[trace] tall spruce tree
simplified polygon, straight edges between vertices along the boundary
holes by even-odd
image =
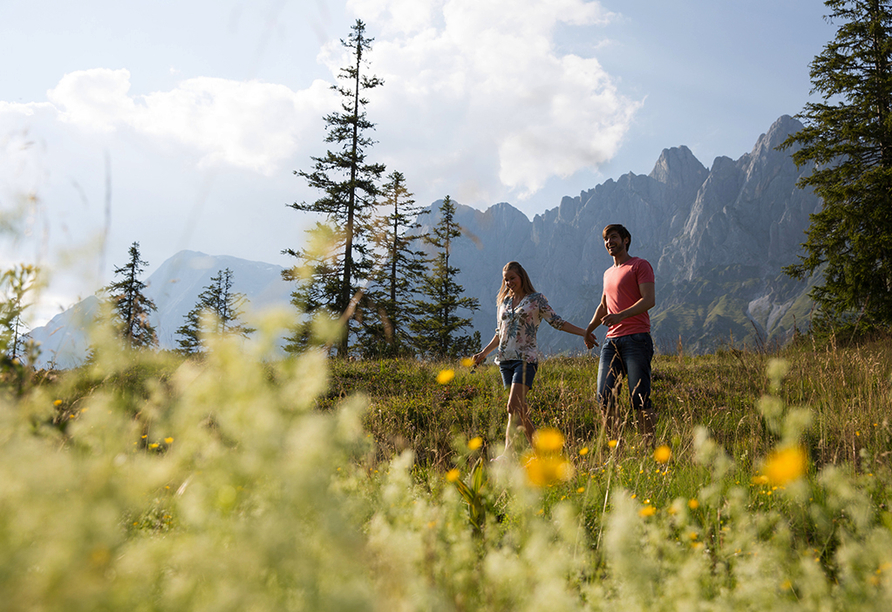
[[[150,323],[150,314],[156,311],[156,306],[152,300],[144,295],[147,286],[140,278],[148,263],[140,259],[139,242],[134,242],[129,249],[129,262],[123,266],[115,268],[114,275],[121,278],[112,282],[102,290],[112,307],[113,324],[128,347],[140,349],[156,346],[158,342],[154,326]]]
[[[414,319],[411,307],[415,289],[420,283],[426,271],[426,259],[423,252],[413,247],[421,237],[417,232],[421,226],[417,219],[427,211],[416,204],[407,188],[404,175],[395,170],[388,177],[388,181],[382,188],[381,193],[386,214],[376,220],[373,235],[373,241],[381,262],[372,275],[373,285],[367,293],[368,297],[360,340],[363,355],[367,357],[392,357],[409,355],[412,351],[412,336],[409,325]]]
[[[819,309],[815,322],[817,328],[836,328],[839,324],[886,328],[892,327],[892,4],[887,0],[825,0],[831,12],[827,19],[840,24],[835,37],[811,63],[810,74],[814,92],[820,93],[824,101],[807,104],[799,116],[805,127],[787,139],[781,146],[793,149],[792,157],[799,166],[813,161],[816,169],[798,182],[801,188],[812,188],[823,200],[822,210],[812,215],[804,247],[806,252],[799,262],[784,269],[788,274],[801,279],[819,271],[824,277],[810,292]]]
[[[363,95],[367,91],[383,84],[382,79],[364,74],[366,63],[365,56],[374,40],[366,35],[364,22],[357,19],[347,40],[340,43],[351,52],[351,63],[340,70],[338,77],[347,83],[331,87],[342,96],[341,111],[326,115],[327,136],[325,141],[339,147],[322,157],[311,157],[314,163],[311,171],[294,171],[312,187],[325,194],[313,203],[295,203],[289,206],[297,210],[322,214],[325,222],[308,231],[308,244],[314,244],[316,248],[288,249],[282,251],[299,259],[311,273],[306,277],[292,270],[284,274],[284,279],[299,282],[291,300],[303,313],[324,309],[331,317],[344,319],[346,330],[336,350],[339,356],[346,356],[351,330],[352,310],[371,269],[370,246],[371,217],[378,192],[377,182],[385,171],[384,164],[369,163],[366,152],[375,142],[366,134],[376,125],[368,120],[364,109],[368,101]],[[305,342],[301,332],[297,332],[289,340],[288,350],[299,350]]]
[[[479,307],[478,299],[470,297],[462,297],[463,289],[455,280],[461,270],[449,263],[453,240],[461,236],[462,230],[455,220],[455,206],[447,194],[439,208],[440,218],[429,234],[423,237],[424,242],[433,247],[434,252],[429,270],[423,279],[420,289],[421,299],[414,300],[414,309],[417,319],[410,324],[415,345],[421,353],[433,358],[453,358],[478,352],[480,345],[480,335],[477,331],[471,336],[457,334],[464,328],[470,326],[472,322],[470,318],[460,316],[459,310],[476,311]]]
[[[247,337],[256,330],[245,325],[241,321],[244,306],[249,302],[244,294],[232,291],[232,281],[233,273],[231,269],[227,268],[211,278],[211,282],[199,295],[196,305],[184,317],[186,323],[177,329],[179,352],[186,354],[195,354],[204,351],[207,337],[217,337],[236,336]]]

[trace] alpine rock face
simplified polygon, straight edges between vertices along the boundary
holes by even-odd
[[[496,204],[483,211],[456,204],[456,218],[464,234],[451,245],[450,264],[462,270],[457,280],[467,295],[479,298],[481,308],[473,316],[473,325],[486,344],[496,328],[495,298],[504,264],[515,259],[527,269],[534,284],[562,317],[583,328],[592,317],[601,295],[603,272],[612,262],[603,245],[601,231],[606,224],[621,223],[632,232],[631,254],[649,259],[656,273],[656,307],[650,311],[656,347],[663,352],[705,352],[726,344],[760,346],[768,342],[785,342],[794,332],[807,326],[812,304],[807,295],[811,284],[786,277],[781,268],[797,261],[811,214],[819,211],[821,202],[813,193],[796,188],[797,181],[812,170],[810,166],[796,168],[789,151],[777,151],[778,145],[803,126],[790,116],[781,117],[758,139],[751,152],[735,160],[719,156],[708,169],[684,146],[663,150],[649,176],[627,174],[572,197],[564,197],[558,206],[531,219],[507,203]],[[176,347],[175,332],[213,275],[229,266],[233,271],[234,290],[248,296],[252,313],[276,306],[289,308],[290,285],[281,280],[281,266],[184,251],[167,260],[149,276],[147,294],[159,307],[154,320],[162,349]],[[88,345],[85,329],[99,302],[90,297],[31,333],[41,344],[44,361],[69,368],[82,360]],[[547,354],[585,352],[581,339],[543,326],[538,334],[540,349]],[[427,229],[436,224],[439,201],[422,218]],[[602,340],[606,328],[598,328],[595,335]]]
[[[648,176],[628,174],[573,197],[564,197],[560,205],[531,220],[508,204],[498,204],[483,212],[459,205],[456,217],[466,233],[454,246],[450,261],[462,270],[459,280],[467,294],[480,298],[481,308],[474,316],[474,324],[486,343],[495,329],[495,298],[504,264],[514,259],[526,267],[534,284],[561,316],[579,326],[587,325],[601,297],[603,271],[613,263],[603,246],[601,231],[606,224],[621,223],[632,232],[631,254],[650,260],[656,274],[656,307],[650,311],[656,347],[665,352],[674,352],[680,344],[686,352],[704,352],[726,344],[757,346],[787,340],[795,331],[807,327],[811,305],[807,295],[811,284],[786,277],[781,268],[797,261],[811,214],[819,211],[821,203],[817,196],[796,186],[797,180],[811,172],[811,166],[795,167],[789,150],[777,151],[778,145],[803,126],[790,116],[782,116],[757,141],[752,151],[737,160],[719,156],[707,170],[685,146],[664,150]],[[545,328],[539,331],[539,346],[545,353],[584,352],[581,339]],[[605,327],[595,331],[603,339]]]

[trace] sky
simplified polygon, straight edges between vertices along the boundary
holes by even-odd
[[[835,26],[822,18],[828,11],[820,0],[660,0],[161,0],[130,2],[103,0],[0,0],[0,268],[26,262],[42,267],[46,284],[26,318],[35,327],[112,280],[114,267],[127,263],[130,243],[139,242],[147,274],[183,248],[288,266],[294,263],[281,251],[302,246],[303,230],[316,219],[287,205],[319,198],[294,171],[311,169],[312,157],[326,154],[324,116],[339,109],[340,101],[331,86],[349,59],[340,43],[360,18],[373,41],[366,70],[385,82],[368,93],[367,116],[375,125],[369,159],[404,174],[417,203],[427,205],[449,194],[455,202],[481,209],[507,201],[531,218],[588,189],[629,172],[648,174],[664,148],[686,145],[707,168],[717,156],[741,157],[781,114],[795,115],[811,100],[808,64],[834,36]]]

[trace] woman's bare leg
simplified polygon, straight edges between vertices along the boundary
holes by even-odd
[[[510,443],[512,420],[512,416],[516,415],[524,429],[528,441],[532,444],[532,439],[535,428],[529,416],[529,410],[526,401],[526,397],[529,387],[521,383],[513,383],[510,388],[507,408],[508,414],[508,422],[506,430],[506,450]]]

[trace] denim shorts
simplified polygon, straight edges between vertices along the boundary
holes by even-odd
[[[508,388],[514,383],[524,384],[531,389],[537,370],[538,364],[525,362],[520,360],[509,360],[507,361],[502,361],[499,365],[503,381],[505,387]]]

